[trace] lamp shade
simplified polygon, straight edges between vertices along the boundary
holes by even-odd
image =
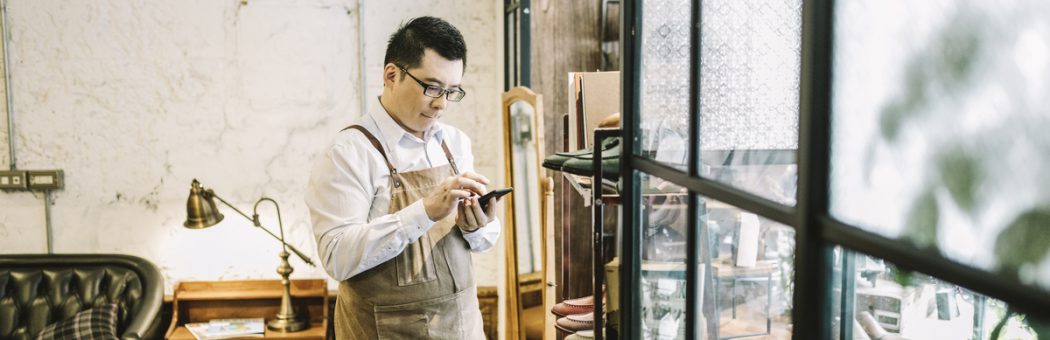
[[[187,200],[187,217],[184,223],[184,227],[192,229],[201,229],[209,227],[222,221],[224,217],[218,210],[214,201],[214,196],[210,191],[203,189],[195,178],[192,183],[190,194]]]

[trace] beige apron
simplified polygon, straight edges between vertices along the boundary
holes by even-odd
[[[403,252],[396,257],[340,283],[335,312],[335,331],[337,339],[484,339],[483,327],[472,270],[469,247],[455,223],[455,213],[437,222],[417,240],[409,244]],[[391,173],[391,197],[389,213],[397,212],[429,194],[443,180],[458,173],[454,160],[446,144],[441,145],[450,164],[422,170],[400,173],[394,168],[378,140],[362,126],[354,125],[345,129],[356,129],[363,133],[384,158]]]

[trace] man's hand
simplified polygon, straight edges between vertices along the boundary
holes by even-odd
[[[479,202],[479,196],[473,196],[462,201],[459,206],[459,211],[456,220],[456,224],[465,232],[472,232],[486,225],[495,219],[495,208],[503,197],[489,200],[487,207],[483,210]]]
[[[483,176],[470,172],[465,172],[457,176],[451,176],[444,179],[427,197],[423,198],[423,203],[427,214],[431,221],[437,221],[446,217],[454,212],[462,199],[481,194],[487,191],[485,185],[489,183],[489,180]]]

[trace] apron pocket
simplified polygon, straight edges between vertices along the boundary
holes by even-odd
[[[462,339],[463,324],[461,307],[463,303],[459,301],[474,290],[466,290],[461,292],[418,302],[388,306],[374,306],[377,333],[379,340],[394,339]]]
[[[377,310],[375,314],[377,326],[377,335],[379,340],[414,339],[424,339],[429,338],[428,325],[429,321],[426,314],[411,312],[412,311],[390,312],[380,312]]]
[[[443,255],[448,266],[449,272],[452,278],[455,292],[474,287],[474,278],[471,255],[469,251],[469,246],[463,238],[457,227],[456,229],[438,243],[440,244],[445,243],[441,246]]]
[[[395,258],[396,270],[398,286],[407,286],[432,281],[437,279],[436,267],[433,256],[433,246],[431,241],[429,235],[425,234],[418,239],[407,246],[404,251]]]

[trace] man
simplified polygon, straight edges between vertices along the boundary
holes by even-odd
[[[466,94],[461,85],[466,59],[466,45],[460,32],[445,20],[424,16],[407,22],[389,38],[382,76],[385,87],[374,109],[335,137],[333,145],[316,161],[305,198],[311,213],[320,258],[328,274],[341,281],[336,304],[335,327],[337,339],[484,339],[469,251],[479,252],[493,247],[500,235],[501,225],[495,217],[495,199],[483,211],[477,197],[486,192],[487,177],[473,173],[473,158],[469,139],[462,131],[437,121],[447,109]]]

